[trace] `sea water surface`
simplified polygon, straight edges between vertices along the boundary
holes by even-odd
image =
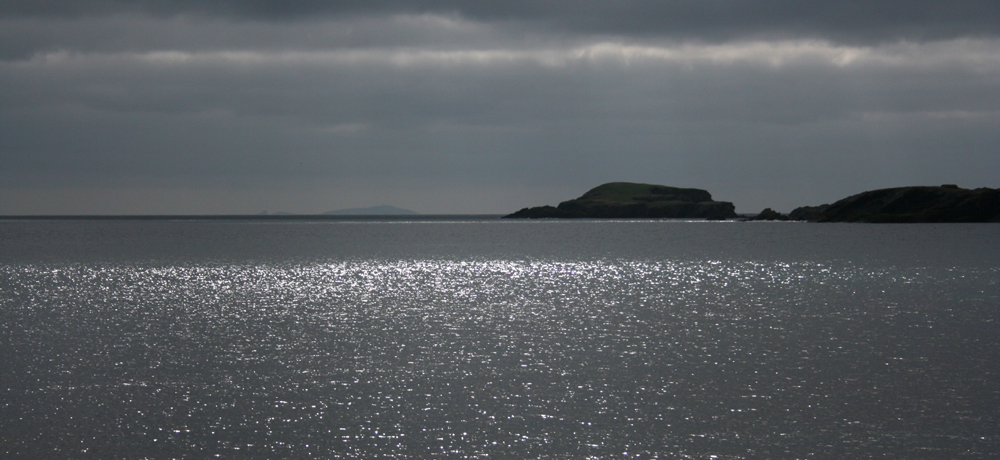
[[[260,458],[834,459],[839,458],[1000,458],[1000,224],[894,225],[674,221],[519,221],[453,216],[436,218],[0,220],[0,457],[41,459]]]

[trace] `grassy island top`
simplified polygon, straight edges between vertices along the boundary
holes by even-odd
[[[523,209],[504,217],[515,218],[673,218],[700,218],[723,219],[736,217],[732,203],[712,201],[711,195],[705,190],[648,184],[623,182],[613,182],[601,185],[590,190],[578,198],[562,202],[557,207],[545,206]]]
[[[601,185],[590,190],[577,200],[587,200],[613,202],[658,201],[674,201],[695,202],[712,201],[711,195],[705,190],[689,188],[679,188],[660,185],[624,182],[614,182]]]

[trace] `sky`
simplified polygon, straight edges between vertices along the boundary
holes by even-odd
[[[427,214],[499,214],[575,198],[603,182],[626,181],[705,189],[743,214],[828,203],[863,191],[889,187],[953,183],[965,188],[1000,187],[1000,2],[993,0],[902,0],[815,2],[779,0],[571,1],[533,0],[460,1],[114,0],[6,0],[0,4],[0,215],[105,214],[255,214],[262,211],[310,214],[345,208],[391,205]]]

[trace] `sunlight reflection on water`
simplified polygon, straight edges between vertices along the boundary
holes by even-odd
[[[954,445],[972,446],[971,454],[997,452],[996,414],[982,409],[997,406],[996,375],[974,371],[996,360],[994,327],[982,325],[996,320],[997,271],[871,268],[813,263],[737,262],[478,260],[352,260],[329,263],[160,266],[79,264],[3,266],[3,306],[12,365],[25,374],[6,380],[5,413],[20,417],[3,423],[8,452],[34,453],[41,444],[68,456],[178,456],[468,458],[502,457],[597,458],[616,457],[769,458],[849,456],[881,451],[954,452]]]

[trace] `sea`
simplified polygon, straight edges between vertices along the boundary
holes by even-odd
[[[509,220],[489,216],[337,217],[4,218],[0,229],[0,458],[21,459],[1000,459],[1000,224],[858,224],[661,220]]]

